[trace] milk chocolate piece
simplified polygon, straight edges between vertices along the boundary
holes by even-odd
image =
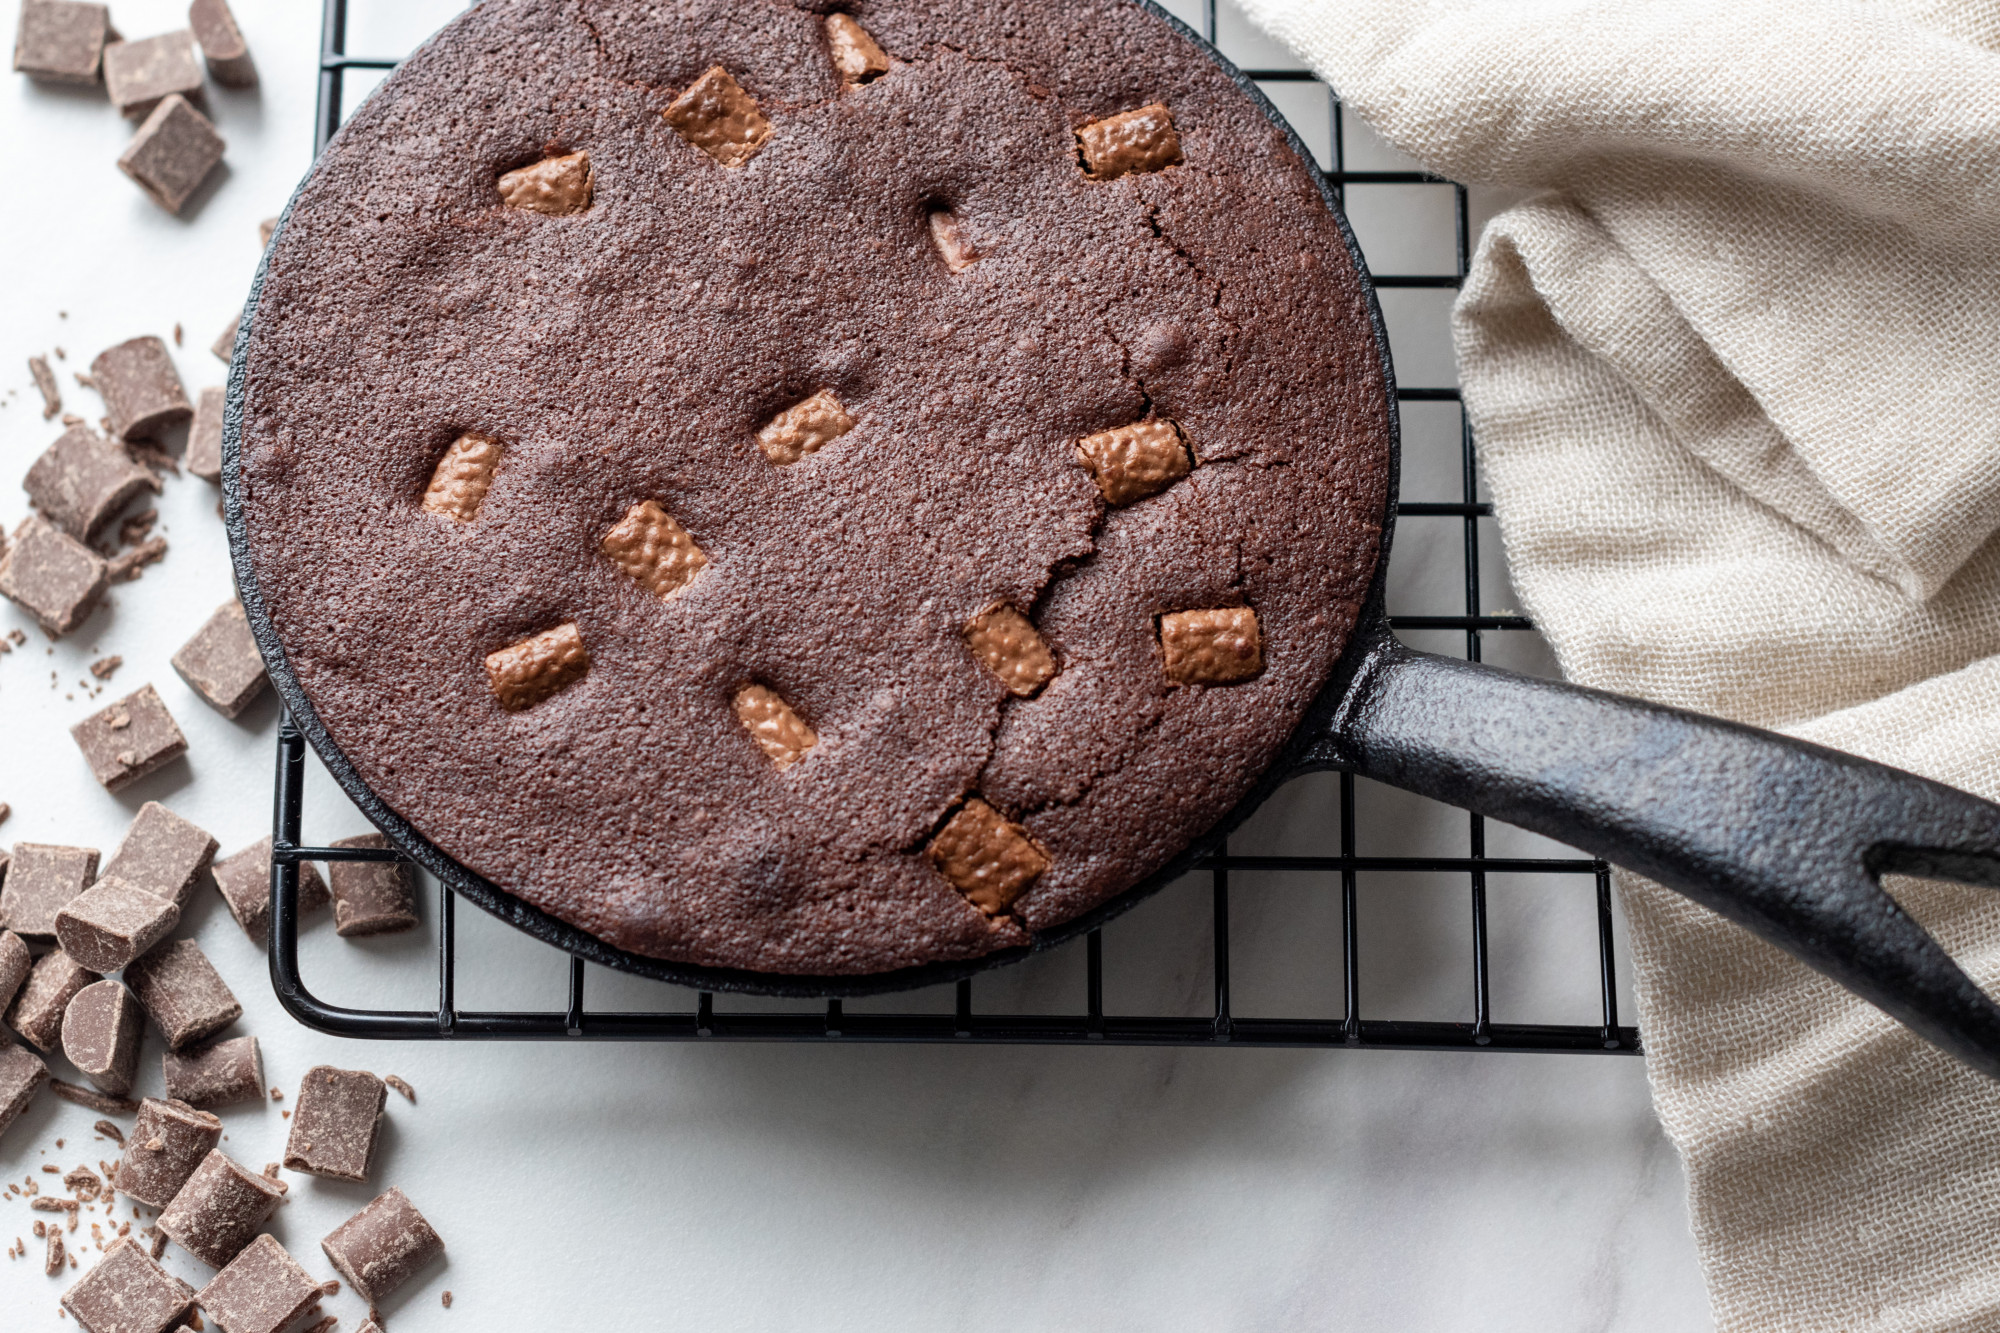
[[[363,1300],[374,1306],[445,1252],[442,1240],[401,1191],[392,1187],[322,1240],[322,1248],[335,1267]]]
[[[736,694],[733,705],[738,719],[779,770],[783,771],[806,756],[818,739],[811,727],[777,694],[762,685],[748,684]]]
[[[758,433],[757,442],[772,463],[782,465],[792,464],[854,428],[856,421],[831,390],[823,390],[780,413]]]
[[[503,174],[498,180],[498,189],[505,206],[552,216],[562,216],[582,212],[590,206],[593,190],[593,178],[587,152],[580,151],[569,155],[548,157],[529,165]]]
[[[422,502],[423,509],[462,522],[472,522],[491,487],[502,451],[499,440],[473,431],[459,436],[447,449],[436,466]]]
[[[737,167],[750,159],[771,136],[772,127],[755,100],[725,69],[718,65],[710,68],[662,112],[662,118],[686,141],[726,167]]]
[[[260,1056],[256,1039],[252,1035],[218,1040],[176,1052],[165,1052],[161,1060],[167,1096],[200,1109],[213,1110],[247,1101],[260,1101],[264,1094]]]
[[[46,1245],[44,1274],[52,1276],[60,1272],[64,1266],[65,1256],[61,1231],[59,1227],[47,1227],[45,1233]]]
[[[1108,180],[1131,173],[1158,171],[1183,162],[1180,140],[1167,107],[1156,103],[1087,124],[1075,132],[1086,175],[1095,180]]]
[[[44,401],[43,419],[47,420],[54,417],[61,411],[62,403],[58,382],[46,359],[40,356],[29,357],[28,362],[32,377]]]
[[[97,779],[108,791],[117,792],[185,754],[188,744],[153,687],[149,684],[71,727],[71,734]]]
[[[661,598],[669,596],[691,581],[710,563],[687,531],[651,499],[633,506],[603,539],[599,548],[626,574]]]
[[[110,28],[107,8],[103,5],[54,0],[22,0],[12,68],[38,81],[92,86],[99,81],[102,57]]]
[[[96,553],[36,515],[31,514],[16,528],[12,542],[0,556],[0,592],[35,617],[50,638],[61,637],[81,624],[96,606],[108,583],[108,565]]]
[[[954,273],[963,271],[982,257],[956,216],[950,210],[932,210],[928,216],[929,229],[934,243],[949,270]]]
[[[127,340],[104,351],[92,362],[91,375],[97,389],[104,400],[114,434],[125,440],[151,437],[168,427],[190,419],[193,411],[164,341],[151,335]]]
[[[285,1168],[328,1178],[362,1181],[368,1178],[386,1100],[386,1084],[370,1072],[338,1069],[322,1065],[309,1069],[301,1082],[283,1160]]]
[[[1006,602],[996,602],[981,612],[965,627],[965,638],[974,655],[1001,680],[1010,692],[1019,697],[1033,697],[1057,672],[1057,666],[1044,640],[1028,618]]]
[[[1167,678],[1178,684],[1233,684],[1256,677],[1263,669],[1261,636],[1255,611],[1246,606],[1169,613],[1160,618],[1160,638]]]
[[[212,861],[218,844],[212,835],[155,801],[143,804],[110,861],[103,867],[102,878],[116,878],[155,896],[172,902],[184,913],[189,909],[196,888]]]
[[[122,1129],[112,1122],[105,1119],[100,1119],[94,1123],[93,1130],[99,1135],[112,1141],[122,1149],[125,1141]],[[136,1102],[134,1108],[136,1110]]]
[[[46,1066],[38,1056],[21,1046],[8,1043],[0,1047],[0,1136],[4,1136],[7,1129],[26,1109],[42,1086],[48,1081]]]
[[[26,942],[17,934],[8,930],[0,930],[0,1012],[4,1012],[13,1000],[26,980],[32,966],[32,957]]]
[[[194,940],[182,939],[164,941],[126,967],[125,978],[165,1036],[171,1050],[179,1050],[221,1030],[240,1017],[243,1009]]]
[[[223,1124],[217,1117],[177,1101],[147,1098],[141,1102],[135,1123],[116,1170],[115,1187],[136,1201],[161,1208],[170,1202],[220,1140]]]
[[[158,1217],[159,1230],[208,1266],[222,1269],[242,1251],[283,1201],[288,1188],[284,1183],[252,1173],[217,1150],[211,1150]]]
[[[87,1333],[162,1333],[183,1315],[195,1294],[193,1288],[166,1272],[148,1256],[140,1243],[128,1235],[116,1239],[106,1250],[103,1258],[61,1297],[61,1304]]]
[[[933,864],[972,904],[990,916],[1002,914],[1050,864],[1047,855],[1022,831],[981,798],[971,797],[932,839],[928,851]]]
[[[272,217],[261,220],[258,225],[260,248],[267,249],[280,221],[279,217]]]
[[[1159,492],[1190,472],[1189,453],[1173,421],[1148,420],[1085,437],[1077,443],[1078,460],[1091,472],[1107,503],[1124,505]]]
[[[590,666],[590,657],[576,624],[568,622],[490,654],[485,659],[491,690],[503,708],[516,712],[542,702],[582,678]]]
[[[52,1051],[60,1040],[64,1014],[71,999],[80,991],[100,978],[57,949],[44,955],[36,961],[6,1015],[7,1024],[29,1044],[44,1053]]]
[[[844,84],[860,86],[889,71],[890,62],[884,51],[856,20],[844,13],[832,13],[825,22],[829,51],[836,71]]]
[[[84,987],[69,1001],[60,1030],[63,1054],[103,1093],[123,1097],[131,1091],[135,1078],[145,1013],[129,989],[117,980],[105,979]]]
[[[197,1301],[224,1333],[276,1333],[298,1317],[319,1298],[318,1286],[272,1236],[261,1233],[246,1245],[198,1294]]]
[[[384,1083],[406,1098],[411,1104],[415,1104],[417,1098],[413,1087],[406,1081],[395,1074],[383,1076]]]
[[[240,603],[233,598],[217,609],[188,642],[171,657],[172,665],[189,687],[225,717],[235,718],[261,694],[267,685],[264,664]]]
[[[160,206],[177,215],[224,157],[227,146],[212,122],[178,93],[162,100],[146,118],[118,160],[118,166]]]
[[[9,872],[0,889],[0,925],[30,941],[54,940],[58,911],[92,884],[98,872],[99,854],[95,849],[19,842],[13,846]]]
[[[271,902],[271,859],[273,839],[266,837],[229,857],[215,861],[212,870],[218,889],[239,925],[254,943],[261,945],[267,940]],[[309,862],[299,864],[298,907],[301,917],[324,906],[331,901],[328,889],[318,870]]]
[[[44,517],[77,541],[87,542],[135,496],[144,491],[160,492],[160,483],[153,473],[133,460],[125,448],[96,434],[86,425],[70,426],[31,466],[22,484],[32,504]]]
[[[224,0],[193,0],[189,12],[190,27],[201,48],[209,74],[221,86],[236,88],[253,87],[258,81],[255,66],[237,23]]]
[[[62,949],[80,964],[100,973],[118,971],[163,939],[178,925],[181,913],[173,901],[159,898],[122,880],[103,874],[91,887],[65,905],[56,918],[57,939]]]
[[[51,1091],[59,1098],[104,1114],[131,1115],[136,1114],[140,1104],[130,1098],[110,1095],[83,1085],[73,1084],[52,1078],[49,1085]]]
[[[338,861],[327,864],[337,934],[348,937],[400,932],[417,926],[414,872],[406,860],[389,861]],[[392,845],[379,832],[335,840],[330,845],[336,847],[387,848]]]
[[[137,578],[142,567],[163,557],[167,550],[167,543],[161,538],[151,538],[134,547],[120,553],[107,563],[107,580],[114,583],[126,582]]]
[[[220,387],[204,387],[198,394],[184,460],[187,470],[194,475],[210,482],[219,482],[222,462],[221,455],[224,405],[226,401],[226,390]]]
[[[212,353],[226,364],[233,364],[233,353],[241,318],[240,313],[231,319],[228,325],[211,346]],[[268,244],[267,236],[264,244]]]
[[[199,98],[203,87],[203,75],[195,55],[193,34],[185,29],[139,40],[109,42],[103,51],[103,74],[109,98],[127,118],[143,120],[167,97]]]

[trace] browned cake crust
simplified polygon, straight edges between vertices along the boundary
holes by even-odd
[[[362,779],[426,836],[480,876],[617,947],[682,963],[808,976],[875,973],[1017,947],[1152,874],[1235,805],[1278,752],[1345,645],[1375,562],[1389,463],[1389,408],[1366,300],[1336,221],[1283,136],[1200,48],[1136,5],[1075,0],[899,0],[843,6],[888,62],[856,56],[846,22],[779,0],[685,0],[673,5],[490,0],[455,22],[393,74],[323,155],[273,249],[247,349],[241,488],[255,580],[305,694]],[[1160,641],[1162,615],[1242,606],[1226,669],[1169,677]],[[1024,698],[971,625],[999,602],[1024,614],[1056,670]],[[582,655],[516,689],[514,646],[573,625]],[[560,166],[566,211],[508,204],[525,166],[582,155]],[[684,562],[655,578],[626,522],[648,500],[679,527],[651,544]],[[976,797],[996,811],[990,849],[933,840]],[[974,903],[940,866],[1002,865],[1009,890]],[[426,504],[456,440],[496,442],[446,475],[477,503]],[[1149,420],[1167,422],[1115,450],[1091,437]]]

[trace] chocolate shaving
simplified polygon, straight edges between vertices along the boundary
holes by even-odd
[[[110,1096],[91,1089],[51,1078],[49,1088],[58,1096],[73,1103],[107,1114],[126,1115],[136,1115],[139,1102],[127,1098]]]
[[[54,1275],[64,1267],[64,1245],[60,1231],[55,1228],[47,1228],[46,1239],[47,1246],[44,1271],[46,1275]]]
[[[44,400],[43,418],[46,420],[56,416],[61,410],[62,405],[58,383],[45,358],[37,356],[30,358],[28,364],[36,386]]]
[[[416,1095],[412,1086],[394,1074],[383,1076],[383,1082],[403,1096],[413,1105],[416,1101]]]
[[[168,550],[168,544],[164,539],[156,537],[118,555],[108,562],[107,576],[110,582],[125,582],[135,580],[144,566],[162,558]]]

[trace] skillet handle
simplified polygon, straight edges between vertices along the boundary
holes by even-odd
[[[1895,872],[2000,887],[2000,806],[1913,774],[1774,733],[1646,702],[1414,651],[1387,637],[1359,667],[1327,734],[1307,755],[1307,764],[1342,768],[1555,838],[1671,887],[1739,924],[1846,986],[1966,1064],[2000,1079],[2000,1009],[1878,884],[1880,873]]]

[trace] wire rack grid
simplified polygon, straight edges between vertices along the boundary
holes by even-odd
[[[560,1010],[496,1011],[461,1008],[457,1000],[458,936],[455,893],[440,883],[437,893],[437,1004],[435,1010],[352,1009],[324,1002],[307,987],[300,971],[297,896],[301,863],[401,859],[393,850],[308,845],[301,839],[308,741],[288,714],[280,720],[275,786],[271,972],[280,1001],[301,1021],[335,1035],[379,1039],[809,1040],[813,1041],[1419,1049],[1637,1054],[1642,1049],[1637,1028],[1620,1024],[1609,866],[1582,856],[1488,856],[1486,821],[1455,811],[1465,821],[1465,855],[1371,856],[1357,854],[1356,778],[1338,774],[1339,851],[1328,855],[1241,855],[1225,849],[1199,864],[1212,900],[1210,955],[1213,1006],[1199,1016],[1106,1011],[1104,930],[1086,934],[1083,1008],[1050,1013],[988,1012],[976,1006],[972,979],[955,982],[955,1004],[949,1012],[851,1013],[839,998],[754,1012],[719,1010],[714,993],[697,992],[692,1009],[593,1010],[585,1007],[585,960],[552,949],[567,966],[567,1005]],[[1470,1019],[1447,1021],[1363,1016],[1360,877],[1409,873],[1463,877],[1470,948]],[[1493,953],[1488,913],[1489,875],[1554,876],[1594,892],[1596,1023],[1504,1023],[1493,1020]],[[1332,1017],[1240,1017],[1232,1007],[1231,877],[1252,871],[1303,874],[1340,903],[1337,972],[1343,1009]],[[1463,656],[1480,660],[1483,634],[1533,631],[1528,618],[1483,609],[1480,521],[1493,512],[1478,492],[1473,435],[1458,410],[1456,499],[1401,501],[1397,517],[1456,520],[1462,547],[1463,610],[1451,615],[1391,615],[1395,630],[1462,635]],[[1250,68],[1242,72],[1262,87],[1287,85],[1323,100],[1329,136],[1322,170],[1344,203],[1350,186],[1414,186],[1450,192],[1456,261],[1448,273],[1373,274],[1380,290],[1460,288],[1470,264],[1470,216],[1465,186],[1416,170],[1349,170],[1341,103],[1307,71],[1297,68]],[[342,122],[346,75],[393,69],[397,59],[347,55],[348,0],[324,0],[314,152],[322,151]],[[1399,387],[1400,402],[1459,404],[1457,388]],[[1220,17],[1217,0],[1189,0],[1200,35],[1214,44]]]

